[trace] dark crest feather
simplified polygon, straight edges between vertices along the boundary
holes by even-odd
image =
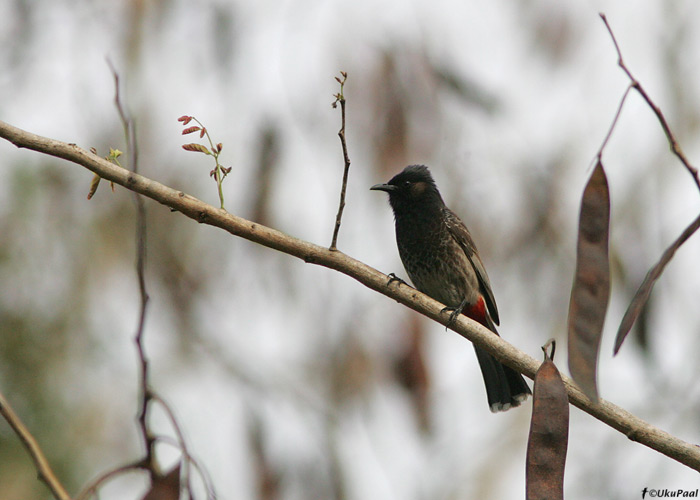
[[[406,167],[403,171],[393,177],[389,182],[389,184],[398,185],[405,181],[416,182],[425,182],[435,187],[435,182],[428,168],[424,165],[411,165]]]

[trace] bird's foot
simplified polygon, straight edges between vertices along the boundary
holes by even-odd
[[[466,299],[456,307],[444,307],[441,311],[441,313],[449,312],[451,311],[446,327],[449,328],[453,326],[456,322],[457,318],[461,315],[466,305]]]
[[[399,282],[397,283],[409,286],[408,285],[404,280],[400,278],[394,273],[391,273],[388,275],[389,279],[387,283],[387,286],[394,282]]]

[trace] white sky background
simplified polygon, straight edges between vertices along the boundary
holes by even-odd
[[[224,184],[228,211],[247,210],[258,127],[269,120],[283,133],[273,212],[279,229],[315,243],[329,244],[343,165],[338,139],[339,111],[331,108],[338,70],[348,71],[348,142],[353,163],[339,246],[343,251],[383,271],[404,275],[395,247],[390,209],[383,195],[367,191],[372,184],[387,181],[372,170],[371,82],[387,50],[396,50],[400,59],[421,56],[435,66],[448,68],[499,99],[499,113],[491,115],[448,96],[402,94],[405,99],[440,109],[439,116],[413,126],[417,142],[428,144],[412,162],[429,164],[444,195],[472,228],[493,281],[505,338],[535,357],[549,336],[559,339],[558,366],[566,373],[564,332],[573,259],[578,201],[594,158],[627,84],[598,11],[606,12],[629,66],[672,123],[691,117],[679,136],[688,158],[700,165],[697,110],[700,103],[700,4],[694,1],[592,2],[351,1],[176,2],[161,10],[146,2],[137,57],[125,47],[133,25],[122,2],[39,2],[25,11],[37,32],[24,35],[16,30],[21,2],[0,4],[1,46],[21,42],[2,59],[21,58],[0,74],[0,118],[32,132],[89,147],[122,146],[121,130],[113,105],[113,82],[104,58],[111,58],[125,82],[123,94],[143,136],[140,172],[216,205],[217,199],[207,160],[181,150],[179,115],[194,114],[223,145],[233,171]],[[246,440],[251,414],[263,422],[270,461],[283,470],[283,499],[308,499],[304,486],[320,479],[307,475],[324,466],[328,434],[343,462],[348,499],[524,498],[524,460],[531,405],[494,417],[488,411],[471,345],[437,325],[428,326],[427,349],[432,379],[431,410],[435,430],[430,439],[417,433],[407,398],[379,371],[365,397],[329,410],[322,381],[313,379],[314,367],[340,345],[351,328],[374,362],[400,346],[396,340],[409,313],[343,276],[294,261],[204,227],[185,224],[195,242],[186,250],[217,262],[217,280],[197,302],[198,335],[240,372],[232,376],[220,362],[183,364],[168,334],[174,322],[157,284],[150,284],[152,305],[147,334],[155,385],[175,409],[193,452],[207,468],[222,499],[256,498]],[[630,297],[615,289],[600,358],[601,395],[688,442],[700,442],[698,372],[698,235],[680,250],[655,290],[655,312],[651,320],[653,362],[646,361],[630,341],[615,360],[610,357],[615,330]],[[655,117],[636,95],[631,95],[604,158],[612,191],[614,244],[641,276],[699,211],[698,194],[687,173],[670,154]],[[699,488],[695,472],[637,444],[572,407],[565,491],[568,499],[640,497],[642,488]],[[110,342],[84,390],[87,395],[114,392],[122,402],[108,420],[130,435],[111,435],[108,450],[75,450],[95,457],[90,475],[135,457],[135,364],[131,338],[138,301],[132,276],[106,273],[96,275],[89,324]],[[523,184],[533,179],[555,179],[555,199],[568,245],[553,252],[566,255],[565,269],[527,268],[526,259],[488,265],[510,256],[508,241],[527,224]],[[104,185],[91,203],[84,200],[91,175],[70,164],[55,163],[74,182],[76,227],[113,200]],[[675,102],[666,75],[670,54],[663,48],[674,47],[686,102]],[[103,498],[138,497],[140,484],[124,478],[105,488]],[[0,145],[5,164],[23,162],[22,168],[35,169],[39,156]],[[43,304],[59,300],[61,283],[45,276]],[[642,235],[624,225],[630,211],[642,214]],[[2,182],[0,209],[6,208],[9,182]],[[289,275],[294,286],[276,284],[277,273]],[[11,300],[31,301],[30,285]],[[456,172],[460,185],[448,184],[447,167]],[[560,38],[562,55],[548,58]],[[655,159],[657,169],[639,168]],[[415,71],[405,78],[429,78]],[[686,400],[674,397],[686,386]]]

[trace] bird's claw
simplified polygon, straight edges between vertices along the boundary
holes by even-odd
[[[457,318],[461,312],[456,308],[449,307],[445,307],[441,310],[441,314],[442,313],[450,312],[449,318],[447,323],[446,326],[448,328],[454,326]]]
[[[446,327],[449,328],[455,325],[457,318],[462,314],[463,310],[466,305],[466,300],[459,305],[460,306],[454,307],[445,307],[441,310],[441,314],[446,312],[451,311]]]
[[[387,286],[394,282],[398,282],[400,284],[407,285],[407,284],[403,279],[399,278],[396,274],[392,272],[393,273],[388,274],[389,279],[387,283]]]

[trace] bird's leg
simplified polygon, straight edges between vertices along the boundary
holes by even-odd
[[[441,313],[451,311],[446,327],[448,328],[454,325],[458,317],[463,311],[467,304],[467,300],[466,298],[456,307],[444,307],[441,311]]]
[[[388,275],[389,279],[387,283],[387,286],[391,284],[393,282],[399,282],[397,283],[409,286],[408,285],[404,280],[400,278],[392,272]]]

